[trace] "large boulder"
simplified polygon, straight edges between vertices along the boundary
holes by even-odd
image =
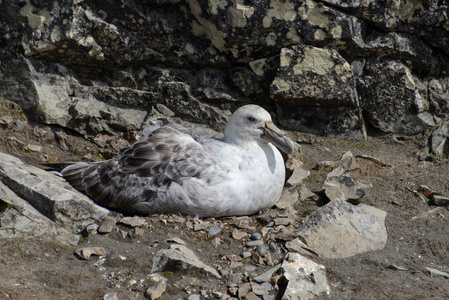
[[[361,204],[357,206],[351,204],[343,200],[334,200],[322,207],[305,218],[304,222],[300,224],[295,235],[301,236],[311,250],[323,257],[330,258],[343,258],[370,251],[380,250],[385,247],[387,239],[387,233],[385,223],[386,212],[370,206]]]
[[[19,212],[25,212],[30,215],[30,222],[42,223],[49,224],[43,217],[36,216],[37,211],[57,225],[73,233],[82,231],[89,225],[97,222],[97,221],[106,217],[109,211],[97,205],[87,197],[73,189],[63,178],[54,174],[24,163],[20,159],[4,153],[0,153],[0,174],[1,182],[5,185],[0,191],[2,201],[8,204]],[[31,205],[34,209],[26,205],[24,201],[19,201],[18,197],[22,198]],[[48,227],[51,231],[54,226],[52,225]]]
[[[325,134],[341,138],[346,138],[352,140],[365,140],[364,127],[353,75],[350,64],[335,50],[306,46],[295,46],[282,49],[280,57],[280,66],[276,76],[271,85],[270,90],[272,97],[276,100],[281,124],[291,129],[307,131],[319,134]],[[317,112],[322,116],[317,119]],[[316,126],[319,121],[321,126]]]
[[[360,96],[360,105],[364,113],[367,122],[372,126],[382,131],[387,132],[406,134],[410,135],[420,133],[429,128],[435,125],[436,118],[429,111],[429,103],[427,97],[427,89],[426,85],[413,75],[409,68],[397,61],[387,60],[373,59],[367,61],[365,68],[363,77],[359,77],[358,84],[358,88]]]

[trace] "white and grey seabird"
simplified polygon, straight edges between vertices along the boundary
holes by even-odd
[[[283,158],[278,148],[287,153],[293,153],[294,144],[282,131],[273,124],[270,114],[258,105],[245,105],[234,112],[225,128],[223,139],[216,139],[179,125],[170,124],[158,128],[122,151],[120,155],[109,160],[98,162],[78,162],[64,168],[61,173],[72,186],[91,197],[96,203],[108,208],[130,214],[175,213],[200,217],[212,217],[250,215],[271,206],[280,198],[285,178],[285,167]]]

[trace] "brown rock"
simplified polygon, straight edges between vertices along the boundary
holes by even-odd
[[[232,237],[235,239],[239,240],[243,238],[248,236],[249,235],[245,232],[241,231],[237,229],[234,229],[232,232]]]
[[[285,225],[294,224],[294,220],[293,220],[289,218],[277,218],[273,220],[275,223],[275,225]]]
[[[290,240],[294,238],[294,229],[293,225],[291,225],[287,227],[283,226],[279,226],[280,228],[279,233],[275,235],[275,238],[279,240],[289,241]]]
[[[87,247],[83,248],[80,248],[74,251],[80,258],[87,260],[93,255],[99,255],[97,256],[106,255],[107,252],[106,251],[103,247]]]
[[[115,218],[111,216],[107,216],[102,222],[98,230],[99,233],[103,233],[103,234],[112,232],[117,222]]]
[[[246,299],[251,300],[260,300],[261,298],[257,296],[252,292],[249,292],[246,296],[245,300]]]

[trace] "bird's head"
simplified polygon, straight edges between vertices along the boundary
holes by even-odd
[[[245,141],[256,140],[260,140],[266,143],[271,143],[287,154],[294,152],[294,144],[291,139],[288,138],[285,133],[281,130],[273,123],[270,115],[266,110],[259,106],[255,105],[245,105],[235,111],[230,118],[226,126],[224,140],[231,143],[240,144],[245,143]]]

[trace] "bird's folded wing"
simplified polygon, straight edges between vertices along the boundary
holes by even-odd
[[[212,154],[207,151],[203,144],[196,140],[192,136],[187,130],[185,132],[178,130],[184,128],[179,126],[165,126],[158,129],[145,138],[137,142],[124,151],[119,158],[119,171],[125,174],[134,174],[139,177],[153,177],[155,186],[162,186],[171,181],[179,182],[188,177],[197,177],[206,168],[219,162]],[[203,138],[202,142],[206,141]]]

